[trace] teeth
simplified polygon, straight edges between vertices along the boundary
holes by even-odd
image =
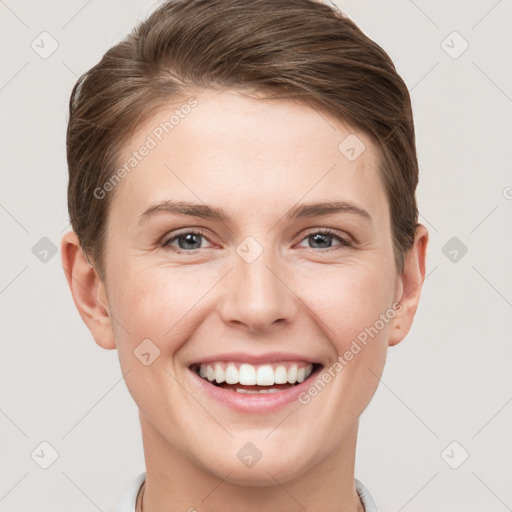
[[[230,384],[234,384],[238,383],[239,373],[237,368],[234,364],[230,363],[227,367],[225,374],[225,379],[226,383]],[[205,365],[201,365],[201,369],[203,366]]]
[[[288,383],[293,384],[297,381],[297,365],[293,365],[289,368],[288,373]]]
[[[288,379],[287,374],[287,370],[285,366],[281,365],[280,365],[275,369],[274,376],[275,384],[283,384],[287,383]]]
[[[243,385],[256,385],[256,370],[254,366],[247,364],[241,364],[239,371],[239,383]]]
[[[214,370],[215,379],[217,383],[219,383],[224,382],[225,378],[225,373],[221,365],[215,365]]]
[[[256,379],[256,385],[270,386],[274,385],[274,371],[270,365],[264,365],[257,368]]]
[[[273,389],[273,388],[258,390],[260,391],[241,389],[243,388],[236,388],[236,390],[235,391],[239,393],[250,394],[272,393],[275,393],[281,391],[278,389]]]
[[[234,384],[249,385],[272,386],[275,384],[293,384],[302,382],[312,373],[313,365],[304,363],[278,363],[272,364],[254,365],[246,363],[224,362],[216,362],[214,363],[204,363],[199,365],[199,375],[211,382]],[[239,389],[243,392],[249,392],[249,391]],[[264,392],[271,390],[261,390]],[[256,393],[257,391],[250,391]]]

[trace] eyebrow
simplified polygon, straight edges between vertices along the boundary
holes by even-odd
[[[230,220],[228,215],[223,209],[213,207],[203,204],[169,200],[165,200],[149,207],[139,218],[139,224],[160,213],[184,215],[225,222]],[[369,213],[352,202],[346,201],[331,201],[308,204],[298,204],[289,210],[284,217],[289,220],[300,218],[307,218],[311,217],[324,216],[337,213],[344,213],[355,214],[371,222],[371,217]]]

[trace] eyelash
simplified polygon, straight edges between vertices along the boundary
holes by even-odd
[[[322,249],[318,249],[310,247],[306,249],[315,251],[328,252],[335,250],[339,250],[348,247],[352,247],[351,240],[347,237],[342,236],[339,232],[329,228],[322,229],[317,229],[306,233],[300,241],[302,241],[316,234],[322,234],[330,236],[337,239],[341,243],[337,246]],[[208,237],[206,232],[200,229],[193,230],[190,230],[179,232],[170,238],[162,244],[163,248],[179,253],[191,253],[193,254],[200,249],[183,250],[171,246],[170,243],[171,243],[179,238],[189,234],[198,235],[203,237],[208,240]]]

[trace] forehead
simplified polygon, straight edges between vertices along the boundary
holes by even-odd
[[[251,215],[256,204],[259,212],[286,209],[298,202],[325,200],[355,200],[362,208],[382,214],[388,209],[383,184],[378,171],[379,149],[366,134],[309,106],[288,100],[269,100],[252,98],[231,90],[214,91],[206,90],[160,109],[138,129],[122,151],[118,166],[129,170],[117,186],[111,209],[129,217],[140,215],[151,203],[171,199],[199,202],[235,210],[237,215]]]

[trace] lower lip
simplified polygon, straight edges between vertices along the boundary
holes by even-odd
[[[229,407],[239,412],[254,413],[270,413],[281,409],[287,405],[298,400],[298,396],[308,388],[317,376],[322,367],[319,367],[304,381],[288,389],[273,393],[250,394],[240,393],[215,386],[196,374],[193,370],[189,370],[193,377],[194,382],[198,384],[202,392],[205,392],[208,396]]]

